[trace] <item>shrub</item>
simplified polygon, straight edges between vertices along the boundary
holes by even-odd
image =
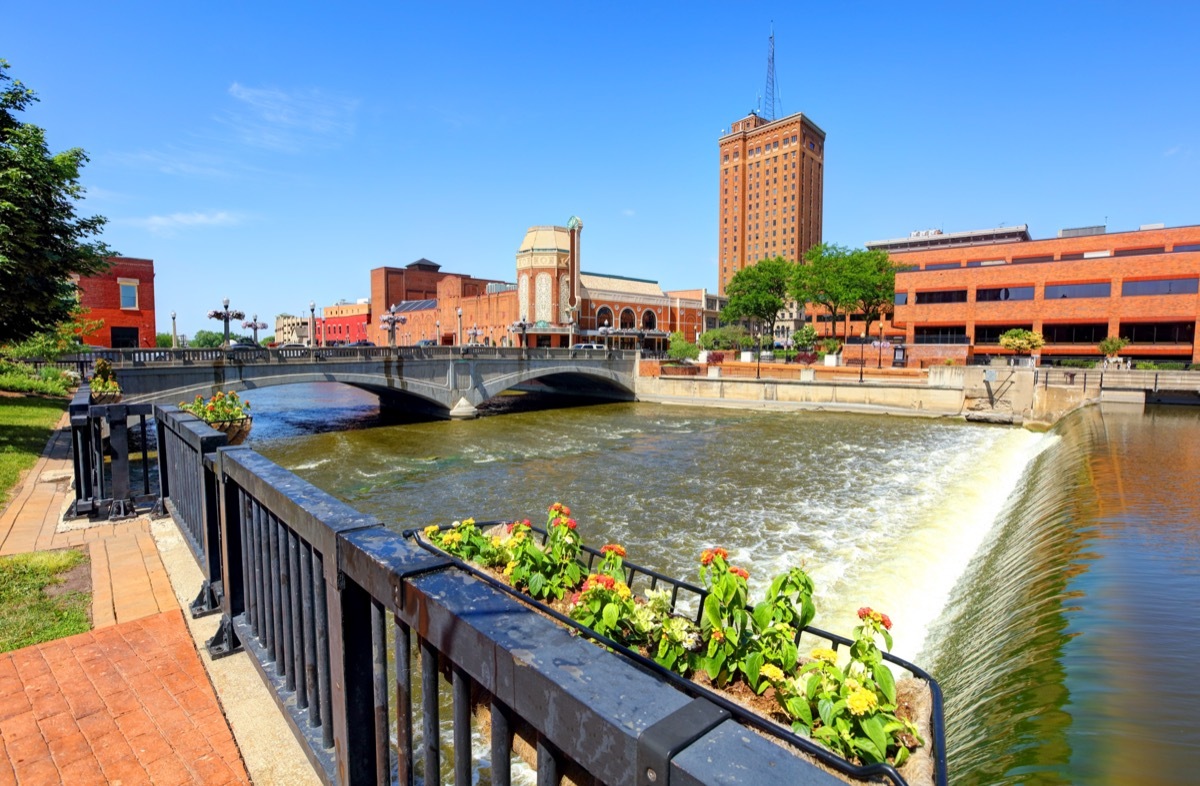
[[[1094,360],[1072,359],[1065,359],[1058,362],[1058,366],[1065,368],[1075,368],[1088,369],[1095,368],[1098,362]]]
[[[839,339],[833,338],[827,338],[822,343],[823,354],[837,354],[841,351],[842,345]]]
[[[179,408],[190,413],[209,423],[237,420],[250,416],[250,402],[240,399],[236,392],[223,393],[219,392],[206,402],[201,395],[197,395],[192,403],[181,402]]]
[[[724,353],[719,351],[710,351],[708,355],[708,364],[721,364],[724,360]]]
[[[57,396],[66,396],[73,383],[64,371],[47,367],[39,371],[29,364],[0,359],[0,390],[22,393],[27,393]]]

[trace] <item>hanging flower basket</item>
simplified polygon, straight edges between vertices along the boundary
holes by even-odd
[[[235,419],[209,422],[208,425],[215,429],[227,435],[227,444],[231,446],[242,444],[248,437],[252,426],[252,418],[248,416]]]

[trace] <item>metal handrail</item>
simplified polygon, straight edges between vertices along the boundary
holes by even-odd
[[[803,750],[833,769],[856,778],[886,777],[898,786],[907,786],[907,782],[891,764],[883,763],[862,766],[854,765],[822,746],[783,727],[664,667],[633,649],[593,630],[482,570],[477,566],[441,549],[423,537],[421,529],[411,528],[402,531],[402,536],[413,541],[429,552],[451,559],[457,567],[580,632],[584,636],[619,652],[692,696],[706,699],[726,710],[740,723],[751,726]],[[939,786],[947,785],[943,695],[937,681],[925,670],[888,652],[882,652],[883,659],[905,669],[928,684],[931,692],[931,726],[933,734],[932,748],[935,765],[935,783]],[[640,574],[652,578],[652,590],[660,582],[672,584],[672,612],[676,612],[676,602],[680,588],[696,593],[700,597],[694,622],[699,623],[707,590],[639,565],[623,560],[631,591],[633,578]],[[795,643],[806,633],[831,641],[834,651],[840,646],[850,647],[854,642],[843,636],[809,625],[797,630]],[[603,558],[603,553],[582,543],[581,550],[590,555],[587,564],[589,571],[597,558]],[[476,521],[479,528],[511,524],[509,520]],[[540,535],[543,546],[549,537],[545,529],[531,526],[530,530]],[[440,532],[453,528],[453,524],[438,525]]]

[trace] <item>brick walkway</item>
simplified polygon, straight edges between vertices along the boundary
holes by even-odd
[[[71,487],[70,433],[64,421],[8,506],[0,515],[0,555],[70,547],[86,547],[91,563],[94,631],[0,655],[0,784],[220,784],[249,782],[242,759],[184,620],[146,521],[61,523],[62,513],[75,495]]]
[[[249,783],[235,743],[180,613],[176,610],[0,655],[0,738],[5,756],[0,758],[0,784],[209,784]]]

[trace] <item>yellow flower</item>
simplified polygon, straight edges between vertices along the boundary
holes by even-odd
[[[829,663],[835,663],[837,659],[837,655],[835,651],[829,648],[821,647],[811,650],[811,657],[818,660],[823,660]]]
[[[856,688],[850,694],[847,699],[847,706],[851,713],[856,716],[861,716],[875,709],[878,705],[878,701],[874,692],[861,688]]]
[[[632,593],[629,587],[623,582],[617,582],[615,588],[618,597],[622,599],[626,599],[630,597]]]
[[[847,678],[845,681],[845,685],[849,690],[853,691],[859,689],[862,685],[856,679],[852,678]]]
[[[443,537],[443,543],[446,545],[451,545],[459,543],[462,541],[462,534],[456,531],[449,531]]]
[[[503,572],[503,576],[511,576],[514,568],[516,567],[517,563],[516,561],[510,561],[507,565]]]
[[[777,665],[767,663],[760,668],[760,676],[771,682],[775,682],[783,680],[784,676],[783,672]]]
[[[502,538],[498,535],[494,535],[491,539],[491,543],[492,547],[497,548],[501,546],[502,542]]]
[[[466,518],[461,523],[464,527],[468,526],[472,526],[475,524],[475,520],[472,518]]]
[[[439,530],[439,525],[428,525],[423,531],[426,537],[431,537],[435,535]]]

